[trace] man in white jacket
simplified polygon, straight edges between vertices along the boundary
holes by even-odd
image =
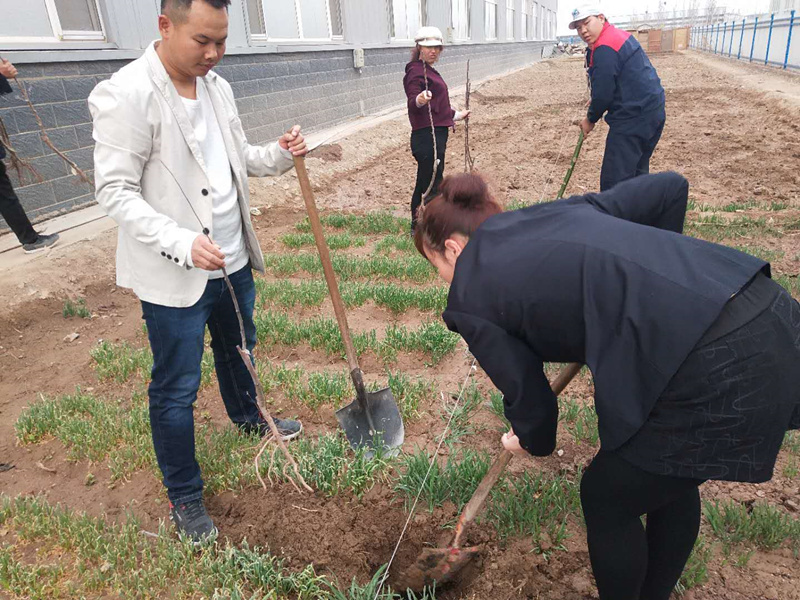
[[[148,46],[146,53],[97,86],[88,99],[94,125],[96,194],[98,202],[118,224],[117,284],[132,289],[140,297],[154,359],[149,395],[150,420],[155,451],[170,501],[170,517],[181,532],[197,542],[216,534],[216,529],[202,502],[203,482],[195,454],[193,407],[199,387],[205,328],[209,328],[221,395],[230,419],[244,431],[266,431],[255,401],[255,387],[235,347],[242,342],[233,302],[222,276],[222,267],[227,269],[242,313],[248,349],[253,350],[256,340],[253,312],[256,295],[251,268],[264,272],[263,258],[250,218],[248,176],[276,176],[292,168],[292,156],[303,156],[307,150],[299,125],[267,147],[248,145],[229,83],[211,71],[225,53],[230,0],[162,0],[159,28],[162,39]],[[296,421],[275,419],[286,440],[298,435],[303,427]]]

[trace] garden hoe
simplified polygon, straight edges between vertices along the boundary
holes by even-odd
[[[376,442],[382,447],[382,452],[397,453],[404,440],[404,425],[396,402],[390,389],[386,388],[375,392],[367,392],[364,385],[363,377],[352,340],[343,304],[313,194],[303,157],[294,157],[294,164],[303,195],[311,226],[322,264],[325,277],[344,344],[350,375],[356,391],[356,399],[336,412],[337,418],[351,446],[355,449],[364,446],[370,449],[370,455],[374,454]]]
[[[507,450],[503,451],[491,466],[462,512],[457,523],[452,543],[447,548],[425,548],[416,562],[401,576],[399,589],[408,589],[418,592],[429,586],[446,583],[452,580],[458,573],[481,549],[477,547],[460,548],[461,537],[466,528],[475,518],[512,456]],[[564,368],[550,386],[557,397],[581,369],[582,365],[572,362]]]

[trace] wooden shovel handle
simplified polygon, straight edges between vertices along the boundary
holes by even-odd
[[[304,159],[298,155],[293,157],[295,168],[307,211],[311,227],[322,264],[325,277],[344,344],[348,364],[352,377],[360,379],[360,372],[357,357],[352,340],[343,303],[319,216]],[[361,397],[357,389],[357,396]],[[355,377],[353,373],[358,370]]]
[[[491,466],[468,502],[459,518],[456,528],[452,547],[459,548],[460,539],[466,526],[470,524],[480,510],[490,492],[514,454],[504,449]],[[551,384],[551,388],[557,397],[581,370],[582,365],[578,363],[570,363],[561,371]]]

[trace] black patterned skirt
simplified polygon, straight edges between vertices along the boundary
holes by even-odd
[[[780,286],[764,275],[760,274],[728,303],[719,318],[703,337],[673,377],[640,430],[616,452],[629,462],[649,472],[672,476],[758,483],[770,480],[786,430],[800,428],[800,305]]]

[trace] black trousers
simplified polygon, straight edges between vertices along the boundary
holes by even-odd
[[[636,119],[635,123],[613,124],[609,126],[601,172],[601,192],[612,188],[616,184],[649,172],[650,160],[663,132],[666,116],[662,109]]]
[[[430,184],[435,162],[434,156],[433,137],[429,127],[411,132],[411,146],[412,154],[418,164],[416,183],[411,203],[412,231],[416,223],[418,209],[422,201],[422,197]],[[437,154],[440,161],[436,174],[430,197],[435,195],[443,177],[446,147],[449,133],[449,127],[435,127]]]
[[[15,234],[21,244],[27,244],[35,242],[39,237],[23,209],[8,177],[5,164],[1,159],[0,161],[0,214]]]
[[[598,588],[600,600],[668,600],[692,551],[700,527],[701,507],[698,487],[703,480],[651,474],[627,462],[615,453],[600,450],[585,472],[581,482],[581,501],[586,522],[590,559]],[[645,527],[639,518],[647,515]]]

